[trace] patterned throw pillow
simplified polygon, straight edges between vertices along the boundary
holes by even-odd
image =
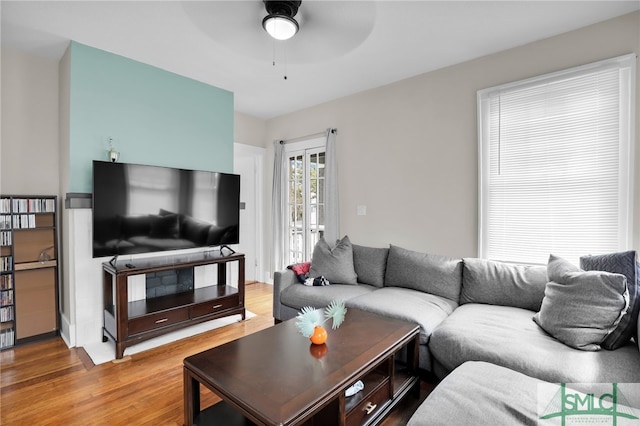
[[[627,277],[627,286],[629,293],[629,309],[627,313],[621,320],[618,326],[607,338],[603,344],[604,348],[612,350],[624,346],[634,334],[638,343],[638,334],[637,326],[640,309],[640,265],[637,261],[637,255],[636,251],[621,252],[601,255],[580,257],[580,262],[581,268],[585,270],[595,270],[621,274]]]
[[[310,267],[312,262],[306,262],[290,265],[287,268],[292,270],[296,276],[296,277],[301,284],[305,284],[305,282],[309,276]]]

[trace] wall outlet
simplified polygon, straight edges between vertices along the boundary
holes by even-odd
[[[366,216],[366,209],[367,211],[366,205],[358,205],[357,208],[357,215],[360,216]]]

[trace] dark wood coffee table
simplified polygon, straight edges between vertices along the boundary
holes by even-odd
[[[314,346],[296,330],[294,319],[184,359],[184,425],[243,425],[247,424],[272,425],[370,425],[379,423],[410,390],[419,391],[418,362],[419,327],[414,324],[350,308],[343,323],[337,331],[330,328],[331,321],[327,322],[328,339],[326,345]],[[222,401],[200,412],[200,383],[221,397]],[[345,390],[359,380],[364,382],[364,390],[351,397],[345,397]]]

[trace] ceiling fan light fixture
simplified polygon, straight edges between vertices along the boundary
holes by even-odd
[[[291,17],[284,15],[280,15],[270,14],[263,19],[262,25],[266,32],[272,37],[277,40],[287,40],[294,36],[299,31],[299,26],[296,20]]]
[[[294,36],[299,30],[298,22],[294,19],[302,2],[299,0],[264,0],[265,8],[268,15],[262,20],[262,25],[266,32],[272,37],[277,40],[287,40]]]

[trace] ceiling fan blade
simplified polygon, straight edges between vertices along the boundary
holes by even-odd
[[[295,18],[299,22],[300,30],[292,39],[282,42],[276,42],[275,49],[286,49],[286,61],[290,64],[307,64],[330,60],[341,56],[360,46],[370,35],[376,21],[376,4],[371,1],[303,1]],[[274,57],[274,41],[263,29],[261,23],[267,13],[263,1],[218,1],[212,2],[186,1],[181,3],[187,16],[195,25],[215,42],[239,54],[261,61],[271,61]]]

